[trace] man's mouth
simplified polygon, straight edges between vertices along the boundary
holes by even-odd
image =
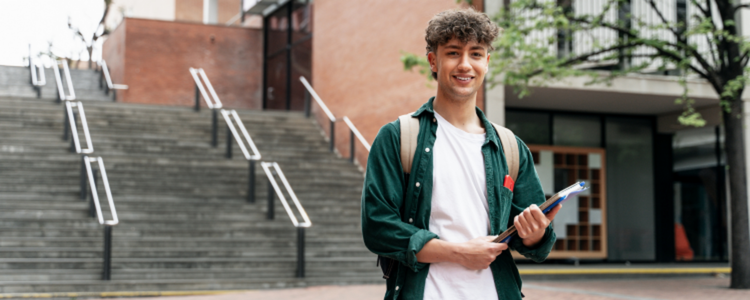
[[[474,77],[466,76],[452,76],[455,78],[459,81],[462,82],[469,82]]]

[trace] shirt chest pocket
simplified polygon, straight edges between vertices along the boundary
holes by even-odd
[[[494,217],[497,221],[497,225],[498,231],[496,234],[500,234],[508,228],[508,221],[510,218],[510,213],[513,200],[514,192],[510,191],[508,188],[500,186],[499,190],[499,194],[498,201],[499,199],[498,211],[498,215]]]

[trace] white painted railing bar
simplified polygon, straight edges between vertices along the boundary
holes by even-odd
[[[86,177],[89,184],[91,199],[89,203],[89,213],[90,217],[96,217],[100,225],[104,225],[104,242],[102,272],[102,280],[111,280],[112,228],[119,223],[119,222],[106,171],[102,157],[91,157],[84,155],[82,159]],[[112,220],[105,220],[102,210],[101,204],[98,196],[97,181],[97,171],[92,168],[92,162],[97,163],[99,172],[104,188],[110,210]]]
[[[244,156],[249,162],[249,176],[247,198],[248,202],[253,203],[255,202],[255,163],[261,159],[261,155],[240,117],[235,110],[226,110],[222,109],[221,113],[227,125],[226,158],[231,159],[232,157],[232,139],[236,140]],[[252,154],[248,151],[247,146],[252,150]],[[241,136],[237,129],[237,127],[242,134]]]
[[[46,77],[45,73],[44,66],[36,61],[33,56],[31,50],[31,46],[29,43],[29,65],[30,71],[31,83],[37,94],[37,98],[41,98],[41,87],[46,85]]]
[[[343,121],[347,124],[350,129],[352,134],[357,137],[357,138],[367,150],[369,153],[371,146],[363,136],[358,130],[356,127],[347,116],[343,116]]]
[[[65,124],[63,140],[67,140],[67,133],[69,129],[72,139],[71,151],[80,154],[88,154],[93,153],[94,150],[91,139],[84,109],[82,103],[79,101],[75,102],[69,101],[65,101]],[[82,149],[79,137],[76,119],[76,115],[72,108],[76,107],[81,119],[81,125],[86,141],[87,149]]]
[[[96,63],[98,63],[100,67],[101,77],[100,75],[99,81],[100,89],[105,89],[106,96],[107,94],[108,96],[111,89],[113,92],[113,101],[116,101],[117,95],[116,90],[126,90],[130,87],[128,85],[120,84],[114,84],[111,78],[111,75],[105,60],[102,59]]]
[[[222,104],[219,98],[205,73],[202,68],[191,68],[189,70],[194,80],[195,86],[195,106],[194,108],[196,112],[200,112],[200,99],[202,94],[208,108],[212,110],[212,138],[211,145],[216,148],[218,144],[218,110],[222,108]],[[210,93],[211,97],[209,97],[209,94],[206,90],[207,88]]]
[[[267,219],[274,219],[274,192],[277,194],[292,223],[297,229],[298,236],[297,247],[297,268],[296,275],[299,279],[305,276],[305,228],[311,227],[312,223],[281,169],[277,162],[261,162],[261,165],[268,179],[268,202]],[[299,222],[291,208],[287,200],[277,182],[274,175],[278,175],[282,182],[286,190],[296,207],[304,222]]]
[[[71,101],[76,99],[75,93],[67,61],[64,57],[62,60],[53,60],[52,66],[53,66],[56,83],[58,91],[58,101]],[[64,75],[67,83],[68,91],[68,95],[65,95],[64,87],[61,76],[59,68],[59,63],[62,63]]]
[[[332,113],[314,90],[307,80],[302,76],[301,75],[300,80],[305,87],[307,91],[318,104],[327,116],[331,122],[335,122],[337,120],[336,119]]]

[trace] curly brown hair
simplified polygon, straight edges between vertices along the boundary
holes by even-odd
[[[427,53],[431,52],[435,53],[439,45],[444,45],[453,38],[457,38],[463,43],[471,41],[486,45],[490,51],[493,50],[492,43],[500,33],[500,28],[494,23],[490,19],[485,13],[478,12],[471,8],[466,9],[461,9],[449,10],[441,12],[436,15],[429,21],[425,37]],[[433,72],[433,78],[437,79],[437,74]]]

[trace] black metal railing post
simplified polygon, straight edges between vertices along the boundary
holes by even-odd
[[[103,261],[102,280],[111,280],[111,261],[112,239],[112,226],[104,225],[104,242],[103,257]]]
[[[268,202],[267,219],[269,220],[273,220],[274,218],[274,191],[275,193],[270,177],[268,181],[267,204]],[[272,175],[275,175],[275,172],[272,171]]]
[[[67,141],[70,128],[69,127],[69,118],[67,112],[67,106],[63,106],[64,120],[64,124],[63,141]]]
[[[96,211],[94,201],[94,190],[92,190],[90,194],[91,196],[89,197],[90,201],[89,202],[89,216],[93,218],[97,217],[96,216]],[[93,184],[94,188],[98,191],[97,176],[98,175],[96,170],[92,170],[93,178]]]
[[[230,128],[228,124],[227,128],[226,149],[226,157],[227,159],[231,159],[232,157],[232,138],[233,136]]]
[[[38,100],[39,99],[41,99],[41,87],[38,86],[34,86],[35,91],[36,90]]]
[[[87,191],[86,187],[87,181],[87,174],[85,162],[85,158],[82,154],[81,156],[81,160],[80,181],[80,188],[79,197],[80,199],[85,201],[87,198]]]
[[[200,91],[196,82],[195,89],[195,105],[194,109],[196,112],[200,111]]]
[[[70,152],[76,153],[77,152],[75,146],[75,140],[76,139],[72,138],[72,134],[71,132],[70,145]],[[76,112],[73,112],[72,115],[73,118],[72,122],[73,124],[77,124],[77,116]],[[71,131],[73,130],[71,126]]]
[[[311,96],[309,92],[310,91],[305,90],[304,106],[305,112],[305,117],[308,118],[310,117],[311,105]]]
[[[297,254],[297,267],[296,278],[305,278],[305,227],[298,227]]]
[[[99,86],[100,90],[104,88],[103,80],[104,76],[103,71],[98,72],[100,73],[99,80]]]
[[[330,121],[330,151],[333,152],[334,152],[335,146],[335,121]]]
[[[354,163],[355,157],[355,138],[354,131],[352,130],[350,130],[350,162],[353,163]]]
[[[249,203],[255,203],[255,166],[256,162],[254,160],[250,160],[249,163],[249,175],[248,190],[248,194],[247,199]]]
[[[217,109],[212,109],[212,147],[217,147],[218,141],[218,113]]]
[[[54,74],[60,76],[60,80],[59,83],[56,79],[56,88],[57,92],[55,93],[57,98],[57,103],[61,103],[63,101],[62,96],[64,96],[60,94],[60,91],[61,87],[58,85],[63,85],[62,87],[63,92],[64,90],[64,85],[62,82],[62,71],[58,69],[58,74]],[[56,59],[53,63],[57,63]],[[53,72],[55,72],[54,70],[53,68]]]
[[[115,102],[116,102],[117,98],[117,90],[114,90],[113,88],[112,93],[113,94],[112,101]]]

